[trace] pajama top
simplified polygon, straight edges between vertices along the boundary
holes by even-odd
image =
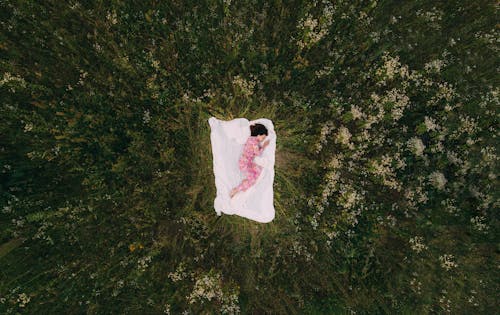
[[[236,188],[237,191],[245,191],[255,183],[260,174],[262,170],[262,166],[255,164],[253,160],[255,156],[259,156],[264,149],[259,147],[259,142],[258,137],[250,136],[245,143],[243,151],[241,156],[239,160],[239,169],[244,173],[246,177]]]

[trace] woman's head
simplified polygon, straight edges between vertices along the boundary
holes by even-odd
[[[268,135],[268,131],[266,127],[262,124],[257,123],[253,125],[250,125],[251,135],[252,136],[256,137],[263,138]]]

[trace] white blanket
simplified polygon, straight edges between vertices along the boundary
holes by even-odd
[[[213,159],[213,166],[217,195],[214,201],[214,209],[219,216],[223,213],[231,215],[235,214],[249,219],[264,223],[272,221],[275,215],[273,200],[273,188],[276,142],[276,135],[272,121],[264,118],[250,121],[244,118],[238,118],[228,121],[220,120],[212,116],[208,121],[211,128],[211,139]],[[268,135],[264,141],[269,140],[269,144],[260,155],[254,158],[254,162],[262,166],[262,171],[255,184],[246,190],[238,192],[234,197],[230,198],[230,191],[246,177],[239,169],[238,162],[247,138],[251,135],[249,126],[255,123],[263,124],[268,129]]]

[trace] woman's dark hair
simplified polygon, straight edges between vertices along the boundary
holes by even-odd
[[[250,125],[251,135],[251,136],[266,135],[266,136],[268,135],[268,131],[266,127],[264,125],[257,123],[253,125]]]

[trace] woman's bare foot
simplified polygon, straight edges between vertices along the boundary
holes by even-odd
[[[232,199],[237,192],[235,188],[233,188],[230,193],[230,196]]]

